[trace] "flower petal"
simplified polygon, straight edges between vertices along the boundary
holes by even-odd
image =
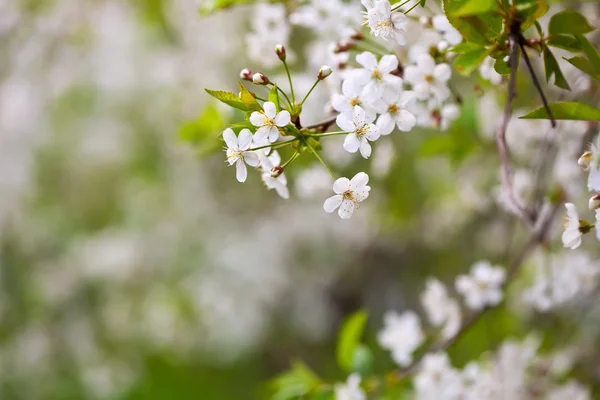
[[[260,145],[267,142],[270,129],[270,127],[268,126],[261,126],[256,132],[254,138],[255,142]]]
[[[357,128],[365,124],[366,120],[366,113],[365,111],[362,107],[358,106],[354,106],[352,116],[354,124]]]
[[[238,181],[244,183],[247,177],[247,169],[245,164],[241,159],[236,162],[236,177]]]
[[[416,124],[416,117],[412,113],[408,111],[403,109],[404,110],[400,110],[396,118],[396,123],[399,130],[406,132],[411,130]]]
[[[271,119],[275,118],[275,117],[277,113],[276,109],[276,105],[272,102],[265,102],[263,105],[264,113],[267,117]]]
[[[347,152],[353,153],[357,152],[360,146],[360,141],[357,136],[353,133],[349,133],[345,138],[344,142],[343,147]]]
[[[433,75],[435,79],[441,82],[447,82],[450,78],[452,73],[451,68],[449,65],[444,63],[445,64],[440,64],[435,66],[433,71]]]
[[[252,132],[248,129],[242,129],[239,134],[238,138],[239,148],[242,150],[247,150],[250,146],[252,142],[253,138],[253,136]]]
[[[398,59],[395,55],[389,54],[388,55],[384,55],[379,62],[378,67],[379,71],[383,74],[388,74],[398,68]]]
[[[260,163],[260,159],[257,153],[255,152],[245,152],[243,156],[244,158],[245,163],[253,167],[257,167]]]
[[[391,115],[389,113],[385,113],[380,115],[378,119],[376,124],[379,128],[380,134],[383,135],[388,135],[394,130],[395,122]]]
[[[225,142],[229,148],[238,148],[238,140],[234,132],[231,128],[227,128],[223,133],[222,135]]]
[[[352,115],[349,113],[342,113],[338,115],[336,119],[336,123],[340,129],[344,130],[342,131],[353,132],[356,128],[356,127],[352,120]]]
[[[422,73],[426,75],[430,75],[433,74],[435,66],[435,61],[432,56],[427,53],[420,53],[417,59],[417,64],[418,68],[422,71]]]
[[[361,53],[356,56],[356,61],[360,64],[365,68],[369,70],[373,70],[373,69],[377,68],[377,59],[373,53],[366,51],[362,53]]]
[[[347,199],[344,199],[342,202],[338,211],[338,215],[343,219],[349,219],[352,215],[354,211],[355,206],[355,202]]]
[[[366,186],[369,180],[369,176],[364,172],[359,172],[350,180],[351,190],[356,190],[361,189],[365,186]]]
[[[268,136],[269,142],[274,143],[279,137],[279,132],[278,128],[274,126],[270,126],[268,129]]]
[[[344,198],[340,195],[335,195],[325,200],[323,207],[325,211],[325,212],[330,213],[340,206]]]
[[[282,111],[276,115],[275,120],[275,124],[280,127],[283,127],[289,124],[291,120],[291,118],[290,113],[286,110]]]
[[[363,138],[360,142],[360,152],[362,156],[366,159],[370,157],[372,150],[372,148],[368,141],[367,142],[366,138]]]
[[[333,191],[338,194],[341,194],[348,190],[350,186],[350,181],[348,178],[342,177],[343,178],[339,178],[334,182],[333,187]]]
[[[338,94],[334,94],[332,97],[331,102],[332,107],[337,111],[341,113],[342,112],[349,112],[352,108],[352,107],[349,102],[348,98],[343,95]]]

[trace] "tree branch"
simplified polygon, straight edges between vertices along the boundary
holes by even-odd
[[[305,127],[305,129],[312,129],[320,132],[324,132],[332,126],[336,121],[337,116],[333,116],[326,120],[310,125]]]

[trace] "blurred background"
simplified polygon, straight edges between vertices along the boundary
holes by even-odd
[[[248,45],[256,14],[249,5],[200,17],[197,2],[182,0],[0,0],[0,365],[0,397],[4,399],[266,399],[267,381],[299,358],[325,378],[334,382],[345,378],[335,365],[335,338],[343,317],[362,307],[371,312],[366,342],[374,343],[384,311],[418,307],[418,295],[430,275],[451,285],[457,273],[465,273],[473,262],[483,258],[506,265],[527,231],[503,207],[492,135],[505,95],[484,82],[456,80],[464,101],[461,116],[444,132],[426,128],[380,140],[369,162],[343,152],[339,141],[326,145],[323,152],[342,177],[369,168],[373,194],[349,222],[323,212],[322,203],[331,193],[331,181],[325,170],[305,156],[288,176],[291,197],[288,201],[265,189],[256,175],[240,185],[226,164],[217,135],[234,116],[210,99],[203,88],[236,90],[239,70],[246,67],[282,74],[272,49],[280,41],[289,47],[299,93],[310,88],[319,65],[330,62],[311,41],[316,36],[299,17],[262,49]],[[493,312],[451,351],[460,364],[499,344],[507,335],[517,337],[540,329],[548,346],[565,338],[550,332],[564,326],[567,336],[578,334],[590,360],[596,355],[600,313],[589,296],[587,306],[564,307],[554,314],[541,314],[517,301]],[[583,172],[577,169],[575,150],[555,175],[574,196],[586,196]],[[321,87],[305,107],[303,122],[325,118],[329,88]],[[543,123],[517,121],[508,137],[540,139],[536,134],[546,129]],[[561,124],[562,140],[580,140],[589,128],[586,124]],[[570,70],[569,83],[580,83],[573,95],[596,94],[591,82]],[[517,185],[527,197],[533,173],[524,169],[516,174]],[[382,350],[376,350],[377,369],[391,368],[392,363]],[[599,371],[583,362],[583,382],[593,382]],[[521,290],[535,280],[535,259],[521,282]],[[532,91],[518,100],[523,108],[537,104]],[[358,0],[348,7],[348,18],[360,21]],[[597,25],[599,8],[590,2],[586,16]],[[516,154],[528,163],[528,148],[522,147]],[[557,224],[552,238],[559,241],[560,229]]]

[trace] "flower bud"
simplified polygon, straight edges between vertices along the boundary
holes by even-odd
[[[280,176],[283,172],[283,167],[279,166],[276,166],[272,168],[270,172],[271,176],[271,177],[276,178]]]
[[[277,55],[280,60],[285,61],[286,59],[286,50],[283,44],[277,44],[275,47],[275,51]]]
[[[332,72],[332,68],[327,65],[323,65],[320,69],[318,74],[317,79],[322,80],[323,80],[328,77]]]
[[[595,210],[600,208],[600,194],[597,194],[595,195],[589,199],[589,201],[588,205],[590,210]]]
[[[333,50],[334,54],[336,54],[346,52],[355,47],[355,42],[350,40],[345,40],[343,41],[337,42]]]
[[[438,51],[443,53],[444,52],[449,48],[449,44],[447,41],[443,40],[437,44],[437,49]]]
[[[252,77],[252,81],[254,84],[261,85],[266,85],[270,82],[268,78],[263,74],[260,72],[256,72]]]
[[[350,38],[353,40],[360,41],[364,39],[364,35],[362,32],[356,31],[350,35]]]
[[[251,81],[252,81],[252,71],[247,68],[243,68],[245,69],[241,70],[239,75],[242,80]]]
[[[592,152],[590,151],[586,151],[578,160],[578,164],[582,167],[587,170],[590,166],[590,164],[592,160]]]

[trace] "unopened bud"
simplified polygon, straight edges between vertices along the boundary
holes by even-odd
[[[280,176],[283,172],[283,168],[280,166],[276,166],[272,168],[270,172],[271,173],[271,177],[276,178]]]
[[[252,81],[252,71],[247,68],[243,68],[245,69],[241,70],[239,75],[242,80],[251,81]]]
[[[590,210],[595,210],[600,208],[600,194],[597,194],[595,195],[589,199],[589,201],[588,205]]]
[[[254,84],[261,85],[266,85],[270,82],[268,78],[263,74],[260,72],[256,72],[252,77],[252,81]]]
[[[447,41],[443,40],[437,44],[437,50],[440,52],[444,52],[449,48],[449,44]]]
[[[586,151],[578,160],[578,164],[582,167],[587,170],[590,166],[590,164],[592,160],[592,152],[590,151]]]
[[[341,41],[337,43],[333,51],[336,54],[346,52],[355,47],[355,42],[354,42],[350,40],[344,40],[346,41]]]
[[[275,51],[277,55],[280,60],[285,61],[286,59],[286,50],[283,44],[277,44],[275,47]]]
[[[359,32],[360,31],[356,31],[351,34],[350,37],[352,40],[360,41],[364,39],[364,37],[363,33]]]
[[[327,65],[323,65],[320,69],[318,74],[317,79],[322,80],[323,80],[328,77],[332,72],[332,68]]]

